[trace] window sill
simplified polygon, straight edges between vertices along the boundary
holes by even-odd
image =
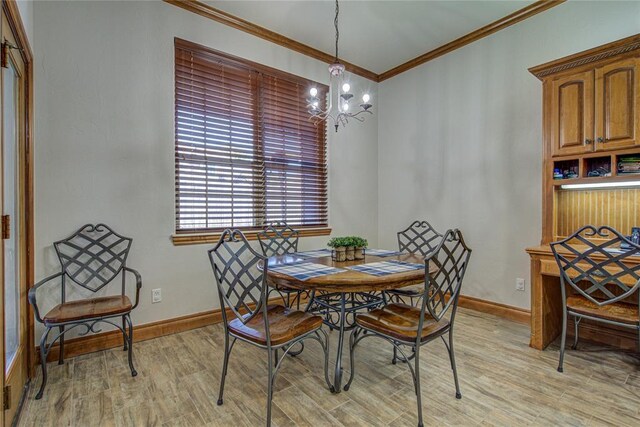
[[[217,243],[222,233],[223,232],[216,232],[214,233],[186,233],[174,234],[171,236],[172,242],[174,246],[205,244],[210,244]],[[328,227],[322,228],[304,228],[298,229],[300,237],[326,236],[331,234],[332,229]],[[257,234],[263,229],[256,229],[252,230],[242,230],[248,241],[257,240]]]

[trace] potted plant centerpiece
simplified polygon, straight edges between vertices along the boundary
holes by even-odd
[[[357,260],[361,260],[365,258],[365,249],[368,245],[368,244],[367,240],[361,237],[354,236],[353,238],[352,236],[352,244],[354,247],[354,258]]]
[[[332,248],[332,257],[336,262],[352,261],[358,259],[364,259],[364,249],[367,245],[367,240],[363,238],[355,236],[349,236],[347,237],[335,237],[330,239],[327,245]]]
[[[346,261],[346,251],[348,242],[347,238],[343,237],[334,237],[329,240],[327,244],[332,250],[332,258],[338,262],[342,262]]]

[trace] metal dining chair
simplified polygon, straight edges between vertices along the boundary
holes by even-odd
[[[270,257],[298,252],[299,232],[290,227],[286,222],[282,221],[270,223],[265,229],[256,234],[261,247],[262,252],[265,257]],[[288,307],[292,307],[295,302],[296,309],[300,310],[300,301],[303,296],[307,296],[308,292],[288,288],[278,287],[280,288],[272,288],[279,293],[284,303]]]
[[[417,397],[418,415],[418,426],[423,426],[420,377],[420,350],[423,345],[441,337],[448,351],[456,390],[456,399],[461,398],[454,353],[453,330],[461,286],[470,258],[471,250],[465,243],[461,232],[457,229],[447,231],[436,248],[425,258],[425,282],[420,296],[421,306],[416,307],[400,303],[392,303],[367,313],[356,315],[356,327],[350,337],[350,349],[351,371],[349,380],[343,389],[348,390],[355,376],[355,350],[358,343],[367,337],[376,337],[388,341],[402,356],[408,362],[413,359],[414,365],[407,363],[412,376]],[[414,353],[407,356],[406,349],[411,349]],[[448,344],[444,336],[448,334]],[[445,317],[450,311],[450,317]]]
[[[124,341],[124,351],[128,350],[128,361],[131,375],[135,377],[138,372],[134,369],[132,356],[133,338],[133,328],[130,315],[131,311],[137,307],[142,281],[139,273],[126,265],[132,239],[120,235],[104,224],[86,224],[69,238],[53,243],[61,266],[61,271],[44,279],[36,284],[29,290],[28,299],[34,310],[36,320],[46,327],[40,341],[40,359],[42,370],[42,383],[35,399],[41,399],[47,382],[47,357],[54,343],[59,340],[59,364],[64,364],[64,344],[65,334],[81,326],[85,328],[81,335],[91,332],[101,332],[95,328],[98,323],[106,323],[117,328],[122,332]],[[121,294],[113,296],[105,296],[69,301],[66,298],[67,285],[72,283],[93,293],[100,291],[120,275],[122,279]],[[42,316],[37,300],[37,291],[45,285],[55,285],[60,282],[61,302]],[[134,305],[126,294],[126,273],[132,275],[136,280],[135,299]],[[51,343],[47,344],[48,337],[52,329],[59,329]],[[115,322],[121,320],[122,326]]]
[[[250,245],[241,231],[227,229],[222,234],[216,246],[208,252],[216,281],[221,307],[225,339],[223,367],[217,404],[222,406],[224,388],[230,354],[236,341],[240,340],[267,351],[268,369],[267,402],[267,426],[271,426],[271,406],[275,379],[284,359],[294,345],[309,339],[317,341],[321,346],[324,353],[324,374],[328,387],[331,387],[328,375],[328,356],[329,346],[327,333],[321,329],[323,322],[320,316],[278,305],[268,305],[268,287],[266,281],[268,265],[267,258],[255,251]],[[279,357],[278,352],[282,348],[283,354]],[[231,319],[227,314],[227,310],[232,314]]]
[[[400,252],[415,253],[425,256],[434,250],[438,245],[442,238],[442,234],[437,231],[426,221],[422,221],[416,220],[405,229],[397,233],[398,247]],[[419,295],[421,295],[421,289],[414,286],[391,290],[386,292],[389,301],[399,303],[404,302],[408,299],[412,306],[416,304]]]
[[[560,271],[563,318],[559,364],[557,370],[563,372],[568,316],[572,316],[574,320],[574,343],[572,349],[576,350],[579,337],[579,325],[582,318],[636,330],[639,339],[638,350],[640,352],[640,301],[638,289],[640,285],[640,264],[637,264],[637,258],[640,254],[640,245],[634,243],[613,228],[606,226],[597,228],[591,225],[586,225],[565,239],[550,244]],[[602,243],[592,239],[607,239]],[[624,263],[634,257],[633,263]]]

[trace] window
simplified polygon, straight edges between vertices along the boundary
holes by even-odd
[[[302,78],[229,56],[192,43],[176,39],[175,50],[175,105],[176,233],[215,232],[227,228],[257,229],[272,221],[284,221],[298,228],[315,228],[328,226],[326,146],[325,125],[310,122],[305,98],[312,84],[326,93],[326,87]]]

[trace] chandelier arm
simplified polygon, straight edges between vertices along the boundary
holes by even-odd
[[[373,112],[369,110],[365,110],[363,109],[355,113],[348,113],[349,116],[355,118],[360,115],[364,113],[374,114],[373,113]]]

